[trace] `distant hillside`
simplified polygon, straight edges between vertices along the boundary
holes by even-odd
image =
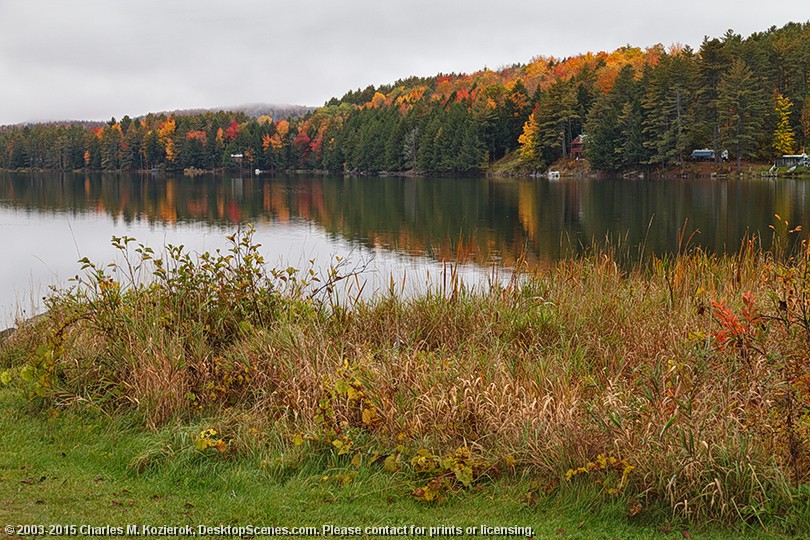
[[[56,128],[70,126],[80,126],[89,129],[100,127],[107,123],[103,121],[83,120],[59,120],[55,121],[29,122],[22,122],[14,124],[10,124],[0,125],[0,132],[5,131],[9,131],[17,129],[22,129],[26,127],[37,126],[42,126]]]
[[[186,116],[203,114],[210,112],[226,111],[243,113],[250,117],[257,118],[263,116],[268,116],[276,120],[300,118],[313,111],[317,108],[299,105],[256,103],[251,103],[233,106],[227,106],[215,107],[204,109],[183,109],[171,111],[164,111],[154,114],[162,114],[180,116]]]
[[[156,111],[140,115],[134,118],[143,119],[149,114],[156,116],[190,116],[203,115],[207,113],[215,113],[221,111],[242,113],[251,118],[258,118],[262,116],[267,116],[276,120],[290,120],[302,118],[311,112],[315,111],[317,107],[284,104],[250,103],[233,106],[225,106],[206,108],[198,108],[180,109],[168,111]],[[61,126],[78,125],[89,129],[103,126],[109,122],[103,121],[73,120],[59,120],[55,121],[35,122],[21,122],[16,124],[0,125],[0,131],[29,126]]]

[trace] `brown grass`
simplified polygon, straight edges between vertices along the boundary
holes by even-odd
[[[451,294],[431,293],[415,299],[392,295],[338,307],[261,280],[251,285],[266,292],[256,296],[246,287],[213,313],[177,303],[177,290],[158,287],[133,288],[113,298],[102,287],[85,296],[73,292],[54,300],[49,318],[14,335],[2,350],[17,386],[49,404],[92,403],[111,411],[127,410],[139,415],[147,427],[214,413],[248,425],[269,439],[292,441],[298,435],[332,452],[331,440],[350,440],[356,449],[431,448],[436,454],[464,446],[495,462],[509,455],[525,471],[562,486],[594,483],[595,474],[565,480],[565,472],[594,462],[599,455],[613,456],[634,467],[623,492],[646,505],[663,505],[677,516],[754,521],[788,515],[810,477],[810,369],[808,365],[808,252],[792,259],[758,251],[752,242],[736,256],[714,257],[698,251],[672,259],[655,259],[641,270],[622,271],[609,253],[571,261],[532,275],[517,275],[512,283],[477,293],[455,286]],[[38,367],[32,382],[21,376],[25,365]],[[226,320],[231,312],[239,312],[239,320]]]

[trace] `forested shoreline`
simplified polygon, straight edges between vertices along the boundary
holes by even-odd
[[[452,173],[480,173],[505,156],[513,156],[517,167],[525,171],[540,170],[572,157],[572,144],[578,135],[585,134],[584,156],[596,171],[651,170],[684,166],[693,149],[727,150],[733,163],[746,159],[770,163],[778,155],[803,151],[810,135],[810,21],[762,31],[745,38],[729,30],[720,38],[705,38],[697,52],[686,46],[623,47],[610,53],[589,53],[565,59],[538,56],[527,63],[473,73],[408,78],[383,86],[348,92],[301,118],[252,117],[242,112],[211,112],[184,114],[155,114],[100,123],[55,123],[0,127],[0,169],[113,170],[256,168],[269,171],[300,169],[363,173],[397,172]]]

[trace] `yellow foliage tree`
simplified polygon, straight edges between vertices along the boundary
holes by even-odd
[[[385,95],[379,92],[375,92],[371,100],[370,105],[373,108],[379,108],[385,103],[386,97]]]
[[[173,139],[176,127],[176,123],[174,115],[171,115],[160,127],[158,130],[158,137],[161,144],[163,145],[167,160],[171,162],[175,161],[177,155],[177,151]]]
[[[274,150],[280,150],[283,146],[283,142],[280,137],[278,133],[275,133],[270,139],[270,147]]]
[[[173,140],[170,138],[165,141],[165,150],[167,161],[174,162],[177,156],[177,152],[175,144]]]
[[[779,154],[791,154],[795,147],[795,135],[792,127],[790,123],[790,114],[793,104],[790,99],[777,92],[775,96],[776,105],[775,109],[778,119],[774,134],[773,148]]]
[[[519,136],[518,141],[520,145],[519,154],[522,161],[528,164],[532,164],[537,162],[538,154],[537,154],[539,131],[539,126],[533,111],[523,126],[523,133]]]
[[[289,130],[289,124],[286,120],[282,120],[276,124],[276,133],[280,138],[284,138],[288,134]]]
[[[158,135],[161,143],[165,144],[165,141],[173,136],[176,128],[176,123],[175,118],[172,114],[165,122],[163,122],[158,131]]]

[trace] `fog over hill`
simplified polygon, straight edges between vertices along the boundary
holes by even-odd
[[[261,103],[249,103],[232,106],[225,106],[206,108],[179,109],[168,111],[154,111],[136,116],[135,118],[143,118],[148,114],[159,115],[163,114],[168,115],[187,116],[221,111],[240,112],[254,118],[266,115],[277,121],[304,117],[308,113],[318,108],[299,105]],[[36,125],[83,125],[87,127],[103,126],[107,122],[94,120],[73,119],[75,120],[60,120],[37,122],[26,122],[8,125],[0,125],[0,129],[17,126]]]
[[[232,106],[221,106],[204,109],[182,109],[170,111],[164,111],[154,114],[169,114],[182,115],[203,114],[207,112],[227,111],[242,112],[252,117],[269,116],[275,120],[303,117],[308,113],[318,108],[299,105],[259,103],[249,103]]]

